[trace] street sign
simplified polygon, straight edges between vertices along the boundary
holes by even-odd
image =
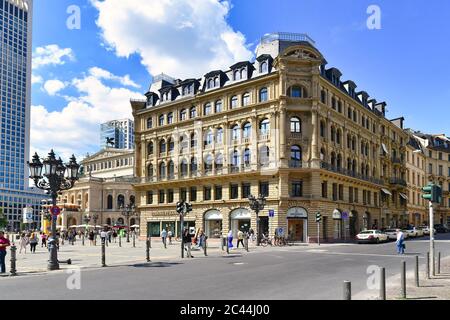
[[[342,212],[342,219],[348,219],[349,215],[348,212]]]
[[[58,216],[60,213],[60,208],[56,206],[54,206],[50,208],[50,211],[53,216]]]
[[[273,218],[275,214],[275,211],[273,210],[269,210],[269,217],[272,217]]]
[[[283,236],[284,235],[284,231],[282,227],[281,227],[277,229],[277,233],[279,236]]]

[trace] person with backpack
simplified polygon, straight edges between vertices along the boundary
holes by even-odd
[[[35,233],[33,232],[30,236],[29,241],[30,245],[30,249],[31,253],[35,253],[37,244],[38,244],[38,239]]]
[[[192,254],[191,254],[192,236],[187,228],[184,230],[183,237],[183,241],[185,248],[186,251],[187,249],[187,257],[193,258]]]

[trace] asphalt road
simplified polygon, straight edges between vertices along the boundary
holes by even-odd
[[[406,242],[406,256],[396,255],[394,243],[375,245],[346,245],[270,248],[263,248],[249,253],[241,252],[220,256],[197,259],[174,260],[170,262],[156,262],[85,270],[81,271],[81,289],[67,289],[67,280],[74,275],[59,271],[50,274],[26,276],[11,278],[0,278],[0,299],[118,299],[122,300],[127,299],[214,300],[310,300],[342,300],[342,284],[344,280],[352,280],[352,293],[357,294],[367,289],[367,268],[372,265],[385,266],[387,278],[397,275],[400,271],[401,261],[406,260],[408,270],[412,270],[415,254],[420,256],[421,268],[425,269],[425,256],[430,244],[426,237],[419,240],[410,240]],[[438,234],[436,240],[436,252],[441,251],[443,256],[450,256],[450,234]]]

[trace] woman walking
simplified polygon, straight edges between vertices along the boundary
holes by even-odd
[[[233,248],[233,242],[232,244],[233,238],[233,234],[232,230],[229,230],[228,237],[228,248]]]
[[[41,247],[45,246],[46,248],[47,246],[47,237],[45,233],[41,233]]]
[[[397,242],[396,240],[397,252],[399,254],[404,254],[405,247],[404,242],[404,233],[399,229],[397,229]]]
[[[23,248],[26,255],[26,249],[29,242],[29,240],[25,233],[22,233],[21,238],[20,236],[19,244],[20,248],[19,253],[23,252],[22,251]]]
[[[38,244],[38,240],[37,235],[33,232],[30,237],[29,241],[30,245],[30,249],[31,253],[35,253],[37,244]]]

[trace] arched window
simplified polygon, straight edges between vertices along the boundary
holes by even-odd
[[[218,169],[218,170],[223,168],[223,155],[219,153],[216,157],[215,163],[216,165],[216,169]]]
[[[131,195],[129,201],[130,199],[130,204],[133,205],[135,205],[135,196],[133,195]]]
[[[147,176],[151,178],[152,178],[154,173],[153,170],[153,165],[151,164],[149,164],[147,168]]]
[[[347,148],[349,148],[350,150],[352,142],[351,135],[349,134],[347,134]]]
[[[239,125],[235,124],[237,125],[235,125],[231,128],[232,132],[232,140],[239,140],[240,138],[240,130]]]
[[[162,139],[159,144],[159,152],[161,153],[165,153],[166,151],[166,143],[164,139]]]
[[[259,92],[259,102],[264,102],[268,101],[268,90],[265,86],[264,88],[261,88]]]
[[[321,121],[320,124],[320,133],[321,137],[326,138],[326,126],[324,121]]]
[[[298,86],[292,86],[289,91],[288,94],[290,97],[297,98],[302,98],[303,96],[303,91],[302,87]]]
[[[197,161],[196,157],[192,157],[191,160],[191,164],[190,162],[191,168],[191,174],[196,174],[197,172],[198,167],[197,162]]]
[[[332,168],[336,168],[336,156],[335,152],[332,152],[331,155],[331,164]]]
[[[336,129],[332,126],[331,129],[331,141],[334,142],[335,140]]]
[[[244,68],[240,70],[240,77],[241,79],[245,79],[247,78],[246,73],[246,68]]]
[[[171,159],[171,161],[169,161],[168,168],[168,177],[169,179],[173,179],[174,177],[174,163]]]
[[[113,208],[113,197],[112,195],[108,195],[107,198],[107,208],[108,210],[112,210]]]
[[[357,169],[357,165],[356,160],[353,160],[352,163],[352,172],[355,176]]]
[[[117,207],[120,208],[124,207],[125,205],[125,199],[124,195],[120,195],[122,194],[118,195],[117,202]]]
[[[149,117],[147,120],[147,129],[151,129],[153,126],[153,121],[152,117]]]
[[[164,162],[161,162],[159,166],[159,178],[161,179],[165,179],[166,177],[166,166]]]
[[[336,142],[337,144],[341,144],[341,135],[342,137],[341,131],[339,128],[336,132]]]
[[[338,170],[342,168],[342,155],[340,154],[338,154],[337,159],[337,163],[336,163]]]
[[[263,61],[260,65],[260,73],[267,73],[268,71],[268,65],[267,61]]]
[[[355,151],[356,149],[356,139],[354,136],[352,139],[352,150]]]
[[[239,70],[235,70],[233,73],[235,82],[236,80],[240,80],[241,76],[241,74]]]
[[[238,100],[237,96],[232,96],[234,97],[231,97],[230,103],[231,109],[237,108],[238,106]]]
[[[240,161],[239,152],[236,150],[234,150],[232,154],[232,157],[231,162],[233,167],[238,167],[240,165]]]
[[[244,165],[246,166],[250,166],[251,160],[251,155],[250,148],[249,150],[248,148],[244,150]]]
[[[168,124],[172,124],[173,122],[173,113],[171,112],[169,112],[167,116],[167,122]]]
[[[293,168],[301,168],[302,154],[300,146],[296,145],[293,145],[291,148],[291,154],[290,167]]]
[[[217,130],[216,139],[217,144],[219,144],[219,145],[223,143],[223,130],[222,128],[218,128]]]
[[[301,122],[299,118],[297,117],[292,117],[290,120],[290,127],[291,133],[301,133]]]
[[[205,173],[209,173],[212,172],[213,166],[213,158],[212,156],[208,154],[205,159],[204,163],[204,167]]]
[[[168,146],[169,152],[175,151],[174,150],[174,140],[171,138],[169,138],[168,141]]]
[[[186,177],[188,174],[188,163],[186,159],[183,159],[181,163],[181,175],[182,177]]]
[[[251,137],[251,130],[252,128],[251,123],[248,122],[244,124],[243,129],[243,135],[244,139],[250,139]]]
[[[214,135],[212,131],[212,130],[209,130],[206,132],[204,144],[205,148],[207,146],[209,146],[213,144],[214,137]]]
[[[189,141],[187,137],[184,135],[180,137],[179,142],[180,148],[180,152],[181,154],[187,151],[189,145]]]
[[[349,157],[347,160],[347,170],[350,171],[352,170],[352,161]]]
[[[193,148],[197,147],[197,138],[195,133],[192,133],[190,137],[190,144],[191,148]]]
[[[262,135],[266,135],[270,134],[270,123],[269,119],[265,119],[260,122],[260,132]]]
[[[247,91],[246,94],[245,92],[242,98],[242,106],[246,106],[250,105],[250,95]]]
[[[222,102],[223,101],[219,100],[215,102],[215,113],[223,112],[222,111]]]
[[[165,119],[164,115],[160,115],[159,118],[159,123],[158,121],[159,126],[163,126],[164,124],[164,117]]]
[[[321,161],[325,161],[326,153],[324,148],[321,148],[320,153],[320,159]]]
[[[261,166],[268,166],[270,162],[270,150],[268,146],[262,146],[260,149],[260,162]]]
[[[212,112],[212,110],[211,103],[206,103],[204,106],[204,113],[205,117],[206,115],[210,115]]]
[[[197,117],[197,110],[195,106],[193,107],[191,107],[190,110],[190,118],[192,119]]]
[[[327,101],[327,96],[325,91],[323,89],[321,92],[321,101],[324,105],[325,104],[327,103],[326,99]]]
[[[182,109],[180,112],[180,121],[188,120],[187,119],[187,113],[186,109]]]
[[[154,149],[154,147],[153,142],[149,142],[147,146],[147,154],[149,155],[153,155]]]
[[[332,109],[336,110],[337,106],[336,104],[336,100],[333,96],[332,101]]]
[[[214,81],[212,78],[208,80],[208,88],[213,88],[214,86]]]
[[[220,83],[219,82],[219,77],[215,77],[214,80],[214,85],[215,87],[219,87]]]

